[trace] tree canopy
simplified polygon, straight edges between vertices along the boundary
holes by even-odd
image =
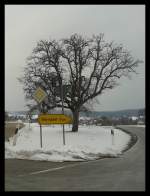
[[[69,108],[73,114],[73,124],[72,131],[77,131],[78,129],[79,112],[85,105],[88,101],[93,99],[100,95],[104,92],[117,86],[120,78],[124,76],[128,77],[132,72],[136,73],[136,67],[142,62],[139,60],[135,60],[130,53],[122,45],[118,45],[113,42],[109,43],[105,42],[103,33],[91,38],[84,38],[82,35],[74,34],[68,38],[57,41],[55,40],[42,40],[38,42],[31,55],[27,60],[24,70],[24,75],[20,79],[24,86],[23,88],[27,99],[29,100],[33,100],[33,95],[38,86],[43,88],[47,94],[47,99],[41,104],[46,110],[61,106],[62,99],[61,95],[62,89],[64,93],[63,101],[65,108]]]

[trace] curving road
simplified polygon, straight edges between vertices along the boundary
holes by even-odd
[[[137,135],[138,139],[135,145],[118,158],[107,158],[94,161],[73,163],[71,162],[56,163],[48,162],[42,162],[22,160],[5,160],[5,191],[145,191],[145,128],[137,127],[123,127],[133,133]]]

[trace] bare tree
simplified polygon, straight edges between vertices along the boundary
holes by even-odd
[[[73,122],[72,131],[78,131],[79,113],[83,107],[89,100],[93,100],[107,90],[113,88],[119,84],[117,82],[122,76],[129,77],[132,72],[136,73],[135,68],[142,62],[139,60],[134,60],[129,51],[125,50],[122,45],[117,45],[112,42],[110,43],[106,43],[103,38],[103,34],[98,35],[91,38],[84,38],[80,35],[74,34],[70,38],[61,40],[57,42],[55,40],[49,41],[41,41],[37,43],[37,45],[33,51],[31,56],[27,59],[27,63],[24,69],[24,75],[22,79],[21,79],[24,85],[24,89],[27,99],[33,99],[33,94],[37,87],[40,86],[46,91],[47,95],[47,101],[43,102],[43,105],[49,109],[57,107],[61,107],[61,86],[65,87],[67,84],[69,88],[66,92],[64,98],[64,107],[68,108],[72,111],[73,117]],[[55,93],[58,88],[60,93]]]
[[[38,110],[38,105],[29,104],[26,105],[28,108],[27,116],[29,119],[31,123],[33,113]]]

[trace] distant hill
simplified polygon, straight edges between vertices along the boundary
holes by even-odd
[[[139,114],[139,110],[143,110],[142,111],[146,109],[142,108],[139,108],[141,109],[129,109],[125,110],[109,111],[93,111],[86,113],[84,112],[80,112],[80,116],[96,117],[100,116],[113,117],[118,117],[127,116],[125,117],[134,116],[138,116]],[[25,114],[28,112],[26,111],[16,111],[12,112],[8,112],[14,115],[18,115]],[[62,113],[62,111],[60,110],[56,110],[58,111],[54,111],[51,113]],[[65,113],[67,114],[71,114],[71,112],[70,111],[66,111],[65,109]]]
[[[79,115],[84,116],[95,117],[99,116],[114,117],[120,117],[127,116],[125,117],[134,116],[138,116],[139,114],[139,110],[144,110],[143,108],[141,109],[129,109],[125,110],[113,111],[94,111],[86,113],[83,112]]]

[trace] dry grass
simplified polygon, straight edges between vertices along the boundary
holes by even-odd
[[[5,123],[5,140],[7,140],[15,134],[16,127],[18,123],[14,123],[8,122],[9,123]],[[20,128],[24,127],[24,124],[23,123],[19,123],[20,127]]]

